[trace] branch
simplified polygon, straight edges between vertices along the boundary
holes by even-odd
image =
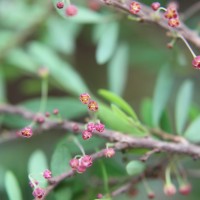
[[[139,16],[144,22],[148,22],[156,24],[169,31],[171,31],[171,27],[168,26],[167,21],[166,19],[161,16],[162,17],[158,20],[157,18],[153,17],[155,13],[150,7],[141,3],[140,2],[142,12],[140,12],[136,15]],[[192,43],[197,47],[200,47],[200,37],[199,37],[197,32],[192,30],[186,26],[183,22],[179,23],[181,24],[180,27],[176,28],[173,29],[183,36],[186,39]],[[109,2],[109,4],[105,3],[105,0],[98,0],[103,4],[106,6],[111,6],[119,10],[124,13],[128,14],[129,15],[134,15],[129,12],[129,6],[131,2],[130,0],[119,1],[115,0],[108,0]]]

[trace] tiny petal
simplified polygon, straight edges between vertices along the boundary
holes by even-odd
[[[85,140],[90,139],[92,137],[92,133],[90,131],[86,130],[85,129],[82,133],[82,138]]]
[[[151,8],[155,11],[159,9],[157,8],[160,8],[160,3],[158,2],[154,2],[151,4]]]
[[[90,111],[94,111],[94,112],[98,110],[98,105],[96,101],[92,100],[91,101],[90,100],[88,104],[88,108]]]
[[[46,179],[48,179],[52,177],[52,172],[50,170],[46,169],[43,173],[43,177]]]
[[[46,191],[42,188],[37,187],[36,190],[35,188],[32,194],[35,198],[39,198],[40,199],[44,196],[45,192]]]
[[[110,158],[114,156],[115,154],[115,150],[112,148],[108,148],[104,150],[104,153],[105,157]]]
[[[86,155],[80,158],[80,165],[87,168],[92,166],[92,157],[88,155]]]
[[[20,135],[24,137],[29,138],[33,135],[32,128],[28,127],[26,127],[22,129],[19,133]]]
[[[88,104],[89,102],[91,97],[90,96],[88,93],[84,93],[82,94],[81,94],[79,98],[80,98],[80,101],[84,104]]]
[[[195,69],[200,69],[200,55],[198,56],[197,56],[193,59],[192,64]]]
[[[176,187],[172,184],[168,185],[165,185],[164,188],[164,194],[167,196],[174,196],[176,193]]]
[[[77,7],[74,5],[69,5],[66,9],[65,13],[66,13],[67,16],[73,16],[77,15],[78,11]]]
[[[60,1],[58,2],[57,2],[56,6],[58,9],[62,9],[64,6],[64,2]]]
[[[73,170],[76,170],[78,168],[79,164],[79,160],[75,158],[74,158],[70,160],[69,164]]]
[[[131,2],[129,10],[132,14],[137,14],[141,9],[141,7],[139,3],[135,1],[134,1],[132,2]]]
[[[105,125],[101,123],[99,123],[95,125],[96,131],[100,132],[101,134],[105,129]]]
[[[94,123],[92,122],[91,122],[87,124],[87,131],[91,132],[91,133],[95,131],[96,129],[96,127]]]

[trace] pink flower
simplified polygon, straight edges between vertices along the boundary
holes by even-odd
[[[50,170],[46,169],[43,173],[43,177],[46,179],[48,179],[52,177],[52,172]]]
[[[197,56],[193,59],[192,64],[195,69],[200,69],[200,55],[198,56]]]
[[[36,190],[35,188],[32,194],[35,198],[39,198],[40,199],[44,196],[45,192],[46,191],[42,188],[37,187]]]
[[[189,195],[192,189],[192,188],[190,184],[185,184],[181,186],[180,185],[179,192],[179,193],[185,196]]]
[[[70,5],[66,8],[66,12],[65,10],[67,16],[73,16],[77,15],[78,11],[77,7],[74,5]]]
[[[159,6],[160,8],[160,3],[158,2],[154,2],[151,4],[151,8],[155,11],[158,10]]]
[[[91,97],[90,96],[88,93],[84,93],[82,94],[81,94],[79,98],[82,103],[84,104],[88,104]]]
[[[168,184],[165,185],[163,191],[164,189],[164,194],[167,196],[174,196],[176,193],[176,187],[172,184],[170,184],[166,185]]]
[[[92,157],[88,155],[86,155],[80,158],[80,166],[86,167],[87,168],[91,166],[92,164]]]
[[[136,14],[141,10],[141,6],[138,2],[134,1],[132,2],[131,2],[129,10],[132,14]]]
[[[85,129],[82,133],[82,138],[85,140],[90,139],[92,137],[92,133],[90,131],[86,130]]]
[[[75,158],[74,158],[70,160],[69,164],[73,170],[76,170],[78,168],[79,164],[79,160]]]
[[[59,2],[58,1],[56,5],[58,9],[62,9],[64,6],[64,2],[60,1]]]
[[[58,109],[54,109],[53,112],[54,115],[58,115],[59,111]]]
[[[78,173],[82,173],[86,171],[86,167],[85,167],[81,165],[79,165],[76,169],[76,170]]]
[[[108,148],[104,150],[104,153],[105,157],[111,158],[112,157],[115,155],[115,150],[112,148]]]
[[[32,128],[28,127],[23,128],[19,133],[21,137],[22,135],[24,137],[29,138],[33,135]]]
[[[96,127],[94,123],[92,122],[91,122],[87,124],[87,131],[91,132],[91,133],[95,131]]]
[[[103,197],[103,196],[100,192],[97,196],[97,199],[102,199]]]
[[[103,132],[105,128],[105,125],[101,123],[99,123],[95,125],[96,130],[99,132]]]

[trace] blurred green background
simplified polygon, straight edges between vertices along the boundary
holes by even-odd
[[[82,1],[74,0],[73,4],[77,5],[80,10],[81,15],[76,18],[62,18],[62,11],[56,12],[55,5],[57,1],[23,0],[0,0],[0,102],[6,102],[23,105],[36,112],[39,105],[41,81],[38,75],[38,70],[42,65],[50,70],[49,87],[49,101],[46,111],[50,112],[55,108],[59,108],[63,117],[80,121],[86,116],[86,109],[78,102],[78,95],[88,90],[96,96],[98,89],[103,88],[108,89],[120,95],[130,103],[139,114],[141,102],[145,98],[152,97],[159,69],[166,64],[170,65],[175,76],[169,106],[169,112],[173,114],[174,103],[177,90],[184,80],[190,78],[195,84],[195,93],[194,103],[198,104],[200,100],[199,90],[200,78],[199,72],[193,69],[191,65],[192,57],[182,42],[178,41],[173,49],[167,49],[166,44],[171,41],[166,35],[166,31],[154,24],[142,23],[137,23],[120,14],[114,9],[103,7],[96,11],[91,10],[88,6],[92,1]],[[4,175],[6,170],[12,171],[18,179],[24,199],[33,199],[28,183],[28,176],[27,167],[30,156],[37,149],[43,150],[49,163],[57,142],[66,137],[64,133],[52,131],[39,135],[28,140],[19,140],[2,143],[0,147],[0,200],[8,199],[4,187]],[[97,178],[103,179],[97,163],[93,170],[66,182],[68,188],[73,184],[73,195],[67,199],[94,199],[97,192],[104,192],[101,184],[102,191],[98,191],[93,185]],[[200,171],[198,171],[198,178],[191,178],[193,186],[193,193],[188,197],[181,197],[177,195],[171,198],[164,197],[160,180],[150,182],[155,191],[158,199],[184,199],[199,200]],[[121,159],[122,155],[120,154],[111,161],[106,161],[107,170],[114,171],[113,178],[118,179],[126,173]],[[23,128],[27,122],[13,120],[12,116],[1,116],[1,134],[4,134],[6,130]],[[199,14],[195,14],[192,18],[185,21],[188,26],[199,31],[200,25]],[[189,6],[199,1],[180,1],[180,11],[184,17],[184,12]],[[200,162],[187,159],[185,165],[192,169],[195,168],[199,169]],[[139,195],[134,199],[143,200],[148,199],[139,184]],[[124,195],[113,199],[127,200],[134,198]],[[89,152],[93,152],[94,146],[87,142]],[[101,51],[111,55],[107,58],[101,57],[104,53],[97,54]],[[66,199],[51,195],[46,199]],[[100,139],[94,139],[94,144],[103,143]],[[99,51],[101,45],[99,41],[104,41],[103,50]],[[154,1],[141,1],[149,5]],[[160,4],[165,5],[168,1],[162,0]],[[194,46],[195,53],[199,54],[199,50]],[[117,167],[112,162],[121,162]],[[89,187],[90,191],[85,189]]]

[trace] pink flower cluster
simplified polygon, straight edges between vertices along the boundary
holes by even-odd
[[[87,129],[82,132],[82,138],[85,140],[90,139],[92,137],[92,133],[96,131],[100,132],[101,133],[104,131],[105,127],[105,125],[99,122],[100,123],[95,123],[91,122],[87,124]]]
[[[85,155],[80,158],[79,159],[75,158],[71,159],[69,163],[72,169],[78,172],[78,173],[82,173],[86,171],[86,169],[92,166],[93,160],[92,162],[92,157],[88,155]]]
[[[77,15],[78,11],[77,7],[74,5],[71,4],[67,6],[65,12],[66,15],[69,16],[73,16]],[[59,9],[63,9],[65,5],[63,1],[59,1],[58,3],[57,1],[56,7]]]

